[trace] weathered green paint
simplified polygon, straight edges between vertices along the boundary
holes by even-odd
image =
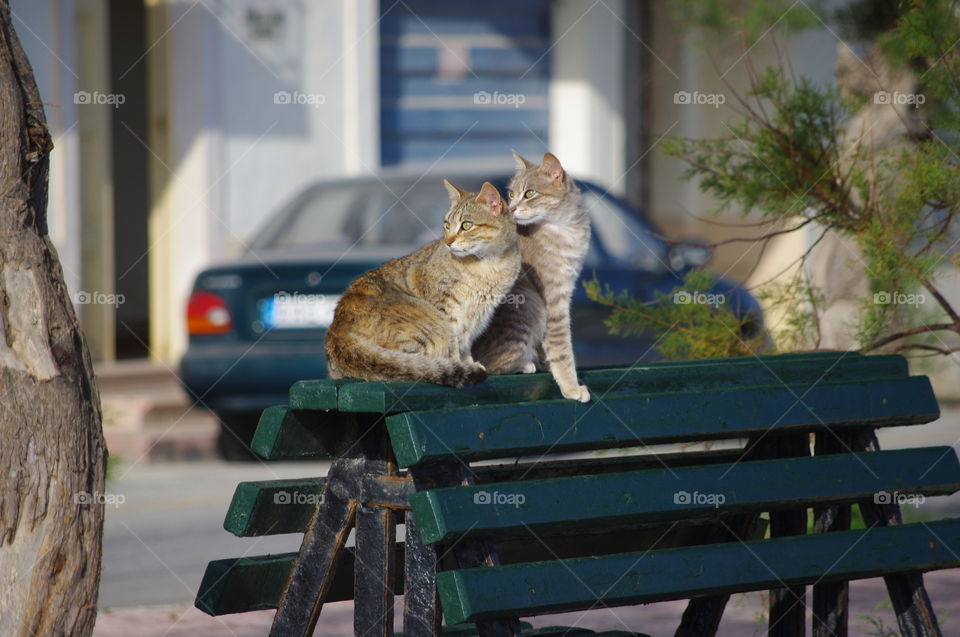
[[[325,478],[308,478],[302,479],[281,480],[238,483],[224,522],[224,528],[235,535],[245,537],[303,532],[312,514],[325,482]]]
[[[210,615],[220,615],[276,608],[282,591],[286,586],[298,554],[294,553],[213,560],[209,562],[198,591],[194,606]],[[353,547],[347,547],[338,560],[332,585],[326,599],[327,602],[352,600],[354,591],[355,557]],[[402,565],[403,556],[402,543],[395,546],[396,557]],[[402,590],[402,578],[396,578],[397,591]]]
[[[339,391],[342,386],[360,382],[356,379],[328,379],[299,381],[292,386],[289,393],[289,405],[291,409],[298,410],[332,410],[337,408]]]
[[[474,485],[422,491],[410,500],[425,541],[488,540],[506,565],[456,569],[447,545],[438,583],[449,636],[469,637],[477,628],[462,621],[499,622],[486,627],[501,629],[520,616],[590,607],[601,597],[604,605],[617,605],[874,576],[960,565],[960,520],[803,537],[757,538],[746,545],[708,538],[720,523],[703,521],[724,513],[727,521],[770,508],[866,500],[879,490],[935,495],[960,490],[960,463],[948,447],[806,458],[737,461],[725,452],[668,458],[665,465],[647,465],[636,459],[614,458],[606,468],[580,461],[477,468]],[[940,414],[927,379],[909,377],[906,361],[900,356],[862,356],[850,351],[767,357],[654,363],[630,368],[581,370],[580,376],[595,394],[592,404],[562,400],[549,374],[501,376],[461,390],[420,383],[369,383],[353,379],[302,381],[290,389],[290,406],[266,410],[252,447],[267,458],[299,458],[338,453],[351,477],[329,487],[340,497],[371,499],[369,515],[402,509],[408,493],[371,489],[364,476],[385,471],[365,468],[375,457],[396,472],[387,455],[355,449],[383,445],[382,420],[373,444],[365,414],[387,413],[390,437],[400,465],[426,472],[431,464],[708,439],[735,438],[817,430],[856,431],[860,428],[929,422]],[[323,603],[353,598],[355,581],[375,594],[383,588],[378,578],[355,577],[353,549],[345,549],[326,562],[304,559],[296,566],[297,553],[210,562],[196,604],[211,615],[277,607],[283,590],[300,582],[299,593],[283,602],[297,613]],[[241,536],[303,531],[314,513],[324,510],[334,526],[340,514],[331,509],[274,500],[277,493],[320,494],[322,478],[240,484],[224,527]],[[673,495],[682,491],[724,495],[722,508],[674,502]],[[523,504],[476,504],[473,497],[482,491],[525,496]],[[630,635],[558,628],[534,630],[525,625],[523,635]],[[395,593],[401,591],[405,566],[384,569]],[[275,620],[274,633],[288,635],[294,623]],[[366,539],[386,538],[390,547],[392,522],[387,518],[385,530]],[[290,582],[294,568],[311,572]],[[402,546],[395,544],[397,563],[403,564]],[[390,627],[390,620],[357,624]],[[357,608],[373,608],[360,595]]]
[[[708,439],[743,437],[772,430],[781,431],[830,427],[907,425],[932,421],[939,416],[939,408],[927,377],[911,377],[901,379],[819,384],[811,388],[772,386],[676,393],[620,395],[603,399],[603,404],[558,400],[393,414],[387,418],[388,429],[399,465],[406,468],[426,461],[475,460],[572,451]]]
[[[960,491],[960,463],[951,447],[932,447],[902,450],[792,458],[571,477],[442,488],[419,492],[409,498],[422,540],[427,544],[463,537],[506,537],[580,529],[603,530],[612,525],[678,519],[684,520],[777,507],[798,507],[830,502],[852,502],[871,498],[879,491],[942,495]]]
[[[696,391],[700,389],[788,383],[799,387],[802,394],[805,384],[832,381],[907,376],[907,365],[902,356],[864,357],[851,352],[826,353],[697,361],[676,361],[644,364],[626,368],[601,369],[582,372],[581,377],[596,396],[643,392]],[[398,382],[359,382],[345,386],[339,392],[339,410],[344,411],[385,413],[488,404],[563,399],[550,374],[522,375],[492,376],[484,383],[460,389],[454,389],[426,383]]]
[[[212,616],[276,608],[281,592],[289,577],[297,553],[284,554],[224,559],[209,562],[198,591],[194,606]]]
[[[692,596],[766,589],[787,584],[810,584],[821,581],[866,578],[897,573],[960,567],[960,518],[940,521],[882,528],[691,547],[575,559],[447,571],[438,574],[438,586],[446,620],[452,623],[585,609],[602,602],[611,606],[687,598]]]
[[[271,460],[286,459],[329,457],[330,452],[319,429],[321,423],[336,416],[315,412],[302,412],[294,411],[285,406],[274,406],[267,409],[262,413],[250,447],[260,457]]]

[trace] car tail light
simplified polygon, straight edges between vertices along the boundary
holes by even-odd
[[[228,307],[222,298],[215,294],[203,291],[197,291],[192,294],[188,302],[187,317],[188,334],[193,335],[200,335],[221,334],[229,332],[232,328],[232,319]]]

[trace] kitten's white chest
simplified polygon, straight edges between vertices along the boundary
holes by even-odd
[[[506,267],[494,268],[484,278],[489,281],[488,285],[465,291],[460,300],[461,308],[459,324],[463,332],[469,334],[471,341],[486,329],[498,304],[504,302],[516,279],[519,269],[519,260],[515,263],[511,262]]]

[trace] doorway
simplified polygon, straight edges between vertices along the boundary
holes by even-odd
[[[110,77],[113,92],[124,96],[124,104],[114,109],[112,120],[112,167],[114,202],[114,249],[115,291],[124,302],[117,306],[116,325],[116,355],[118,359],[148,357],[150,328],[148,219],[150,209],[148,171],[149,166],[148,131],[146,44],[146,11],[142,0],[109,0]]]

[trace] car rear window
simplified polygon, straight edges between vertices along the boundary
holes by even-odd
[[[421,245],[439,237],[443,218],[449,207],[449,200],[441,184],[420,182],[411,188],[412,180],[403,182],[334,184],[313,189],[300,198],[268,224],[253,246],[259,248],[376,246],[380,247]]]

